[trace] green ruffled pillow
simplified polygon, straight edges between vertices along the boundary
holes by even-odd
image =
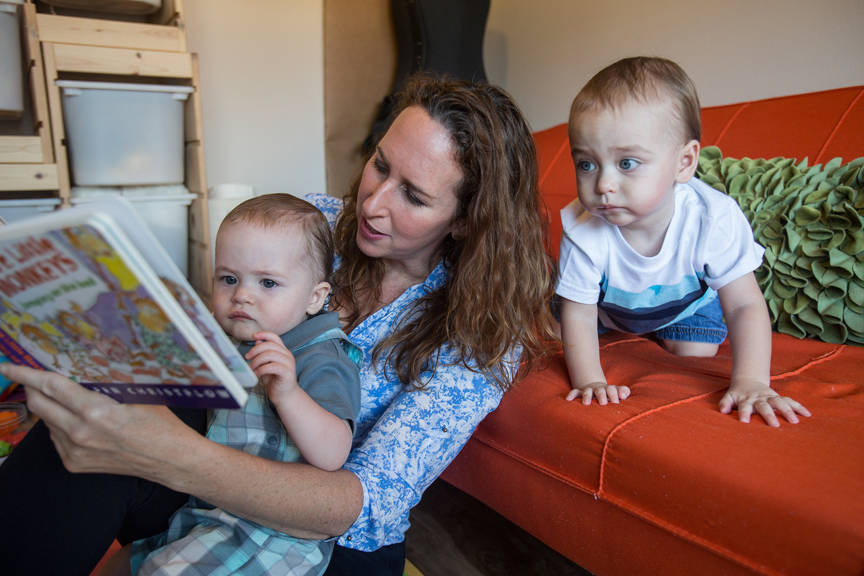
[[[826,164],[808,167],[806,158],[800,162],[790,158],[750,159],[723,158],[719,147],[707,147],[701,150],[697,175],[703,181],[735,199],[750,223],[756,240],[765,248],[763,264],[754,272],[768,304],[773,330],[800,338],[807,336],[816,337],[827,342],[864,344],[864,190],[864,157],[842,165],[842,158],[835,158]]]

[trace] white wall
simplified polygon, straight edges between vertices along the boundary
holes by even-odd
[[[205,150],[208,186],[229,183],[254,185],[256,193],[289,192],[298,195],[325,192],[323,85],[323,0],[184,0],[188,50],[199,55]]]
[[[492,0],[485,45],[485,63],[489,79],[505,87],[517,99],[535,131],[564,122],[573,96],[595,72],[619,58],[637,54],[661,55],[679,62],[696,82],[703,105],[709,106],[838,87],[864,84],[864,0],[658,0],[650,3],[643,0]],[[323,67],[323,0],[185,0],[188,49],[199,54],[201,76],[208,186],[226,183],[252,184],[258,193],[287,191],[298,195],[325,191]]]
[[[487,77],[507,89],[516,98],[535,131],[566,122],[571,101],[593,74],[620,58],[636,55],[662,56],[678,62],[695,82],[703,106],[719,105],[777,96],[864,84],[864,0],[634,0],[492,0],[484,52]]]

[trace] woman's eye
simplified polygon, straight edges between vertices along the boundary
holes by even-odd
[[[587,172],[591,171],[594,167],[593,163],[590,163],[592,162],[585,160],[583,160],[578,163],[578,167],[581,171],[586,172]]]
[[[278,283],[270,279],[262,279],[260,283],[262,286],[269,289],[278,286]]]
[[[631,170],[637,167],[639,163],[635,160],[631,159],[623,159],[619,164],[622,170]]]
[[[387,172],[387,168],[377,157],[373,157],[370,162],[374,169],[379,173],[386,174]]]
[[[228,285],[233,285],[237,283],[237,279],[235,277],[226,275],[226,276],[221,276],[220,281]]]
[[[422,206],[426,205],[407,187],[403,187],[404,192],[406,199],[413,205],[418,206]]]

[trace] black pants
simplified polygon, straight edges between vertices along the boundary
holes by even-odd
[[[71,474],[64,468],[44,424],[36,424],[0,467],[0,573],[19,576],[56,574],[88,576],[116,538],[123,545],[162,532],[167,528],[170,516],[187,501],[188,495],[176,492],[156,483],[134,477],[108,474]],[[337,546],[325,576],[402,576],[405,554],[404,542],[366,553]],[[203,433],[206,426],[206,411],[176,409],[175,413],[189,426]]]

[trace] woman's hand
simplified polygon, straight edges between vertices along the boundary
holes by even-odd
[[[65,466],[72,472],[110,473],[135,476],[157,482],[177,491],[193,494],[214,505],[264,525],[300,538],[321,539],[340,534],[347,530],[358,516],[363,506],[363,490],[356,475],[346,470],[326,472],[305,464],[269,461],[210,441],[187,426],[164,406],[121,404],[102,394],[90,391],[58,374],[4,363],[0,367],[0,374],[27,387],[28,408],[44,420]]]
[[[148,473],[154,468],[155,458],[149,454],[159,454],[161,450],[170,450],[171,441],[165,442],[166,446],[159,446],[160,439],[176,438],[185,433],[198,435],[163,406],[125,405],[117,402],[105,395],[91,391],[57,373],[4,363],[0,368],[0,372],[10,380],[25,384],[27,391],[27,405],[29,410],[40,417],[50,429],[51,437],[66,468],[72,472],[109,473],[129,475],[153,479]]]

